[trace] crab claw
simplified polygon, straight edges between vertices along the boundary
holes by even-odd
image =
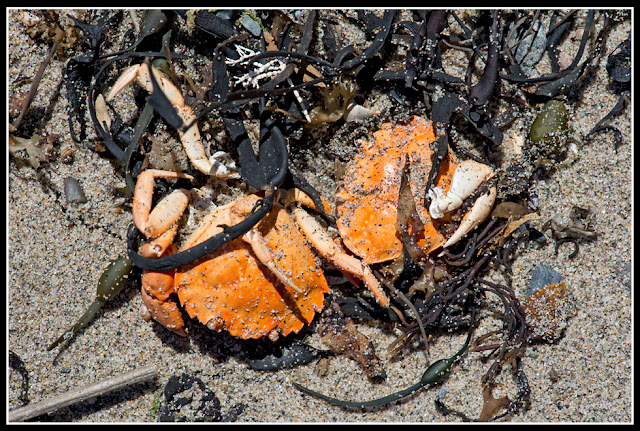
[[[155,79],[164,94],[173,106],[184,124],[192,124],[196,118],[192,109],[186,104],[180,92],[170,80],[166,78],[156,69],[145,64],[141,64],[128,67],[118,78],[107,96],[106,100],[109,101],[135,80],[141,86],[150,93],[154,90],[150,74],[153,73]],[[219,153],[214,154],[211,158],[207,158],[198,127],[195,123],[185,131],[178,130],[181,142],[190,160],[196,169],[203,173],[221,179],[240,178],[240,174],[231,167],[227,167],[223,164]]]
[[[449,190],[445,192],[441,187],[433,187],[428,193],[431,200],[429,211],[432,218],[439,219],[447,213],[460,207],[465,199],[471,195],[482,183],[491,178],[495,174],[489,166],[471,160],[467,160],[460,163],[454,173]],[[443,247],[449,247],[457,242],[487,218],[495,201],[497,190],[494,184],[488,192],[479,197],[471,208],[465,215],[460,225]]]
[[[191,175],[169,171],[164,171],[152,169],[148,169],[140,174],[137,181],[134,194],[132,215],[134,223],[139,230],[148,238],[153,239],[161,235],[170,229],[178,220],[188,205],[188,198],[185,191],[181,189],[173,192],[158,203],[152,212],[151,208],[155,178],[161,177],[168,178],[180,178],[193,179]]]
[[[458,228],[442,247],[446,248],[455,244],[467,234],[473,230],[483,221],[488,217],[494,204],[497,193],[497,189],[495,185],[489,189],[488,193],[484,194],[477,199],[471,209],[464,216]]]
[[[428,193],[431,200],[429,211],[432,218],[439,219],[443,217],[445,213],[452,211],[460,207],[463,201],[468,197],[485,181],[493,175],[493,171],[489,166],[470,160],[465,160],[458,165],[454,173],[449,190],[446,192],[440,187],[433,187]]]

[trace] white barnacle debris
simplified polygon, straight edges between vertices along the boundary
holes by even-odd
[[[237,167],[234,160],[229,156],[229,154],[223,151],[216,151],[210,158],[210,162],[212,166],[210,174],[216,178],[221,179],[239,179],[240,175],[237,170]]]
[[[20,18],[23,24],[28,27],[32,27],[40,23],[41,19],[37,16],[32,13],[27,11],[23,11]]]
[[[257,53],[249,48],[239,45],[235,45],[237,53],[239,54],[239,58],[234,60],[235,59],[226,58],[225,63],[230,66],[236,65],[244,62],[250,58],[256,55]]]
[[[235,81],[234,85],[241,85],[246,88],[253,87],[258,87],[261,80],[268,79],[275,76],[284,70],[285,64],[277,58],[275,58],[265,63],[253,63],[253,69],[243,75]],[[258,54],[256,52],[240,45],[236,45],[236,49],[239,55],[239,59],[226,59],[225,63],[230,66],[239,65],[245,63],[251,58]]]

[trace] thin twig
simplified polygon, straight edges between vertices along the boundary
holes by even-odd
[[[105,379],[94,384],[75,389],[69,391],[46,400],[22,407],[9,411],[9,422],[21,422],[40,415],[52,412],[64,407],[123,388],[127,386],[145,381],[157,377],[157,367],[154,365],[148,365],[113,377]]]
[[[33,79],[28,95],[23,104],[19,115],[13,124],[14,129],[18,129],[27,110],[34,99],[37,92],[38,87],[45,70],[47,66],[54,54],[57,50],[59,46],[59,42],[54,40],[54,43],[46,58],[41,64],[36,74]]]

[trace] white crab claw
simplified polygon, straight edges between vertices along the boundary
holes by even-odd
[[[428,194],[431,199],[429,210],[431,217],[435,219],[439,219],[443,217],[445,213],[452,211],[460,207],[463,201],[473,193],[482,183],[493,175],[493,171],[489,166],[470,160],[465,160],[459,164],[454,172],[449,190],[445,193],[441,187],[435,187],[429,190]]]
[[[497,193],[497,189],[495,185],[489,189],[489,192],[484,194],[477,199],[469,211],[464,216],[458,228],[447,241],[443,246],[445,248],[452,246],[474,229],[488,217],[494,204]]]
[[[482,183],[493,176],[493,171],[489,166],[467,159],[459,164],[453,175],[450,188],[446,193],[441,187],[433,187],[428,193],[431,200],[429,211],[432,218],[437,219],[442,218],[444,214],[460,207],[465,199],[471,195]],[[480,196],[463,218],[458,228],[442,247],[446,248],[452,246],[474,229],[487,218],[491,210],[497,194],[497,189],[494,184],[488,192]]]

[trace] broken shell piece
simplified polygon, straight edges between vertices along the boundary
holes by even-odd
[[[40,23],[41,22],[41,18],[28,11],[23,11],[21,16],[20,19],[23,24],[27,27],[32,27]]]
[[[108,110],[105,99],[102,94],[99,94],[96,99],[94,104],[96,116],[100,125],[104,126],[106,131],[109,131],[111,127],[111,119],[109,115]]]
[[[367,119],[380,114],[363,106],[352,102],[350,102],[344,112],[343,117],[346,122],[351,122],[353,121]]]
[[[217,151],[211,156],[209,160],[212,166],[210,174],[219,179],[239,179],[240,175],[237,171],[237,167],[234,160],[229,156],[229,154],[223,151]]]

